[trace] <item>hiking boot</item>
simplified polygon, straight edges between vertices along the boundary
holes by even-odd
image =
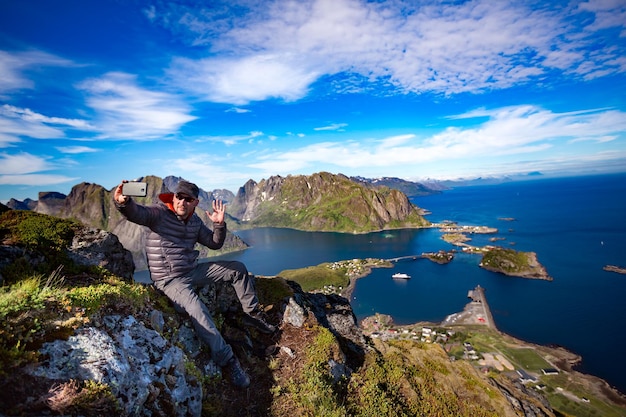
[[[244,314],[244,318],[243,320],[246,325],[250,325],[254,327],[263,333],[267,334],[271,334],[276,333],[277,327],[269,323],[268,322],[266,316],[261,310],[256,310],[248,314]]]
[[[250,384],[250,379],[248,375],[242,367],[238,359],[233,355],[225,365],[227,367],[230,374],[232,383],[236,386],[242,388],[247,388]]]

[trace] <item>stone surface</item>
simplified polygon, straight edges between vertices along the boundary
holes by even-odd
[[[164,410],[175,410],[175,416],[201,416],[202,400],[202,388],[196,377],[187,373],[185,363],[186,357],[183,351],[169,342],[154,330],[147,328],[132,316],[123,317],[113,315],[104,317],[104,328],[88,327],[82,328],[66,340],[57,340],[45,344],[40,351],[48,359],[30,372],[33,376],[57,380],[91,380],[107,384],[118,399],[124,415],[171,415]]]
[[[103,230],[89,227],[82,227],[76,232],[71,245],[67,251],[69,256],[72,261],[79,265],[86,266],[98,266],[104,268],[112,273],[128,280],[133,280],[134,266],[132,254],[123,247],[116,235]]]

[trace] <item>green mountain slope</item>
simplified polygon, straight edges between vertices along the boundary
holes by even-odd
[[[354,233],[360,233],[386,229],[428,226],[429,222],[422,217],[422,211],[410,202],[403,192],[385,187],[373,189],[353,181],[344,176],[322,172],[308,176],[271,177],[258,183],[250,181],[240,189],[230,208],[231,214],[245,225],[252,227],[285,227],[309,231],[334,231]]]

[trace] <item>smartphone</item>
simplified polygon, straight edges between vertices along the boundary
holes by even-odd
[[[147,183],[143,182],[128,182],[123,184],[122,194],[126,196],[130,196],[145,197],[147,194]]]

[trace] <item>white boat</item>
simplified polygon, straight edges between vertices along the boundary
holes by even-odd
[[[408,279],[411,277],[408,274],[404,273],[396,273],[392,275],[392,278],[404,279]]]

